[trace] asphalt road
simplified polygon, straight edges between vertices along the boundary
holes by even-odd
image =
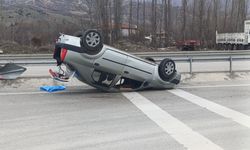
[[[50,94],[32,89],[21,90],[17,89],[6,91],[0,90],[0,149],[5,150],[109,150],[183,150],[187,149],[192,150],[250,150],[250,81],[239,82],[231,81],[224,81],[194,85],[184,84],[173,90],[132,92],[114,93],[103,93],[88,86],[72,87],[63,92]]]

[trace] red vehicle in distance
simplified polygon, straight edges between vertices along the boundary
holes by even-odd
[[[201,46],[201,42],[198,40],[186,40],[182,41],[178,41],[176,42],[176,46],[177,48],[182,50],[185,51],[191,51],[195,50]]]

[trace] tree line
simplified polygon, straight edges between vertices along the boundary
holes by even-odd
[[[78,0],[82,2],[77,8],[82,8],[78,11],[86,12],[88,14],[78,17],[75,27],[71,22],[70,27],[66,27],[67,23],[54,25],[52,29],[46,30],[38,30],[45,33],[38,33],[43,35],[42,43],[49,43],[52,39],[56,38],[57,34],[53,29],[62,29],[60,32],[72,32],[69,34],[72,34],[78,30],[89,28],[97,28],[101,30],[103,34],[106,43],[111,45],[123,37],[121,31],[121,27],[126,24],[128,28],[128,39],[135,41],[145,42],[145,36],[151,36],[151,41],[150,45],[153,47],[162,47],[174,45],[175,41],[192,40],[199,40],[204,48],[212,48],[215,44],[215,35],[216,31],[221,32],[243,32],[244,22],[247,19],[249,0],[182,0],[178,5],[174,4],[174,0],[92,0]],[[29,26],[24,31],[20,28],[16,27],[16,31],[8,30],[13,34],[17,32],[20,34],[24,32],[29,36],[36,37],[37,31],[33,33],[27,31],[28,29],[43,28],[42,25],[46,28],[51,28],[50,23],[51,20],[47,19],[45,22],[32,24],[24,21],[18,24],[24,24]],[[3,0],[0,0],[0,20],[2,17],[2,6]],[[22,44],[26,44],[27,40],[23,39]],[[131,31],[135,28],[136,25],[137,29],[136,32]],[[23,38],[12,38],[15,40],[22,39]],[[49,33],[48,31],[54,31]]]
[[[215,43],[215,37],[216,31],[221,32],[243,32],[244,22],[247,19],[249,0],[181,0],[180,5],[173,5],[173,0],[153,0],[149,1],[141,0],[131,0],[126,4],[121,0],[96,0],[104,4],[99,9],[99,15],[102,26],[107,26],[108,24],[104,25],[110,17],[110,23],[119,24],[123,22],[128,22],[130,26],[137,25],[138,29],[137,37],[130,35],[130,37],[143,41],[145,36],[151,34],[152,36],[152,46],[159,46],[163,43],[168,46],[174,43],[174,41],[191,39],[200,41],[204,47],[213,47]],[[115,40],[119,37],[116,29],[116,33],[114,39]],[[114,7],[114,13],[108,13]],[[112,1],[113,1],[113,7],[112,6]]]

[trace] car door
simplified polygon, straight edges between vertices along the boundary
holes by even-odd
[[[128,56],[127,60],[126,65],[123,72],[124,72],[123,76],[127,78],[128,78],[140,81],[151,80],[153,77],[156,64],[155,66],[155,64],[142,59],[136,57]]]
[[[109,49],[107,49],[103,55],[99,58],[94,61],[94,68],[97,70],[99,70],[114,74],[119,75],[121,75],[126,63],[128,56],[122,53],[120,53],[116,51]]]

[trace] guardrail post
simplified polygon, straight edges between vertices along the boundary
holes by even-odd
[[[189,60],[190,62],[190,74],[194,73],[193,72],[193,67],[192,69],[193,62],[193,58],[191,56]]]
[[[230,59],[230,72],[232,75],[233,71],[233,59],[231,55],[229,59]]]

